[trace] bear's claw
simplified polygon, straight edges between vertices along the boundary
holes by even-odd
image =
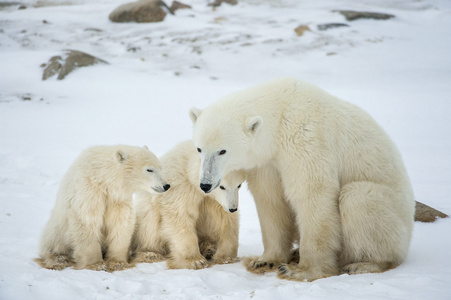
[[[286,264],[283,264],[279,266],[278,269],[278,274],[282,275],[287,273],[288,271],[287,266],[286,268]]]

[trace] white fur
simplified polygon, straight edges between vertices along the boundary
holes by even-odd
[[[145,191],[151,193],[159,193],[164,192],[168,185],[162,174],[160,162],[154,154],[146,147],[142,148],[124,145],[116,146],[98,146],[87,149],[75,160],[62,179],[54,208],[43,232],[41,241],[40,258],[36,260],[45,268],[60,269],[73,265],[78,269],[88,269],[113,271],[130,267],[127,261],[131,238],[133,233],[135,218],[133,195],[136,191]]]
[[[238,244],[239,217],[237,212],[231,213],[238,208],[238,190],[245,178],[243,172],[233,172],[225,177],[220,187],[207,197],[199,187],[199,177],[198,173],[200,162],[196,149],[190,140],[179,144],[161,158],[164,175],[171,182],[172,188],[167,192],[160,195],[153,195],[146,193],[137,193],[137,224],[132,244],[132,249],[135,262],[152,262],[164,260],[169,255],[168,266],[172,268],[180,268],[199,269],[208,266],[208,262],[202,254],[210,256],[214,263],[222,263],[231,262],[236,260]]]
[[[223,98],[204,110],[192,109],[190,115],[194,123],[193,142],[200,151],[201,163],[200,183],[211,184],[210,192],[221,183],[224,174],[241,169],[247,170],[248,186],[254,197],[262,229],[264,252],[260,258],[246,260],[245,265],[250,271],[258,273],[279,266],[278,277],[296,280],[311,280],[345,272],[352,273],[379,272],[398,266],[406,258],[413,226],[414,200],[411,185],[400,155],[394,144],[381,127],[365,112],[356,106],[341,100],[308,83],[292,79],[277,79]],[[294,241],[299,241],[300,262],[297,266],[283,264],[290,262],[291,248]],[[224,148],[227,152],[222,155],[217,154]]]

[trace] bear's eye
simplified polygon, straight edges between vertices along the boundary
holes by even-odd
[[[153,172],[153,170],[151,169],[147,169],[147,172]]]
[[[241,183],[237,188],[239,189],[241,187]]]
[[[220,188],[220,189],[225,190],[225,187],[221,185]]]
[[[197,148],[198,153],[201,153],[202,152],[200,148]]]
[[[219,155],[224,155],[226,152],[226,150],[221,150],[219,153]]]

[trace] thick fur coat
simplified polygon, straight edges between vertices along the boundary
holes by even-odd
[[[260,257],[247,259],[244,263],[249,271],[259,273],[276,269],[280,278],[303,281],[309,281],[346,272],[352,274],[371,272],[381,272],[399,265],[406,259],[412,232],[415,201],[410,182],[399,152],[387,134],[366,112],[354,105],[336,98],[311,84],[294,79],[277,79],[223,98],[202,111],[194,108],[189,112],[194,124],[193,141],[201,156],[200,181],[202,189],[208,194],[220,185],[225,174],[238,170],[246,170],[249,189],[254,197],[262,231],[264,252]],[[299,261],[298,265],[286,264],[290,261],[293,244],[299,240]]]
[[[136,206],[137,222],[132,244],[134,262],[153,262],[167,259],[167,263],[170,268],[202,269],[209,265],[208,258],[214,263],[228,263],[236,261],[237,257],[239,225],[238,206],[238,192],[241,184],[245,179],[243,172],[233,172],[225,177],[220,188],[210,195],[205,195],[199,186],[199,172],[200,160],[192,141],[187,141],[179,144],[161,158],[164,176],[171,182],[171,189],[166,193],[159,195],[152,195],[148,193],[140,193],[136,195]]]
[[[134,229],[135,219],[135,210],[133,202],[133,194],[138,191],[145,191],[151,193],[163,193],[170,187],[163,176],[160,163],[156,156],[146,148],[123,145],[116,146],[98,146],[87,149],[76,159],[63,178],[58,191],[56,202],[42,235],[40,249],[40,257],[36,261],[46,268],[59,270],[72,265],[77,269],[88,269],[114,271],[131,267],[128,261],[130,243]]]

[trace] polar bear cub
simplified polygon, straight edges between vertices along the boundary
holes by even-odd
[[[411,184],[400,154],[392,140],[370,115],[356,106],[332,96],[314,85],[294,79],[281,78],[227,96],[203,110],[193,108],[189,114],[194,124],[193,141],[201,156],[200,179],[200,188],[207,193],[214,191],[221,183],[225,174],[237,170],[246,170],[248,186],[254,197],[262,231],[264,250],[262,256],[243,262],[249,271],[257,273],[276,269],[279,277],[292,280],[309,281],[345,272],[351,274],[385,271],[402,263],[406,257],[412,233],[415,203]],[[289,264],[293,242],[299,240],[300,261],[297,265]]]
[[[133,194],[138,191],[145,191],[151,193],[162,193],[168,190],[170,186],[162,174],[161,165],[157,157],[145,146],[143,148],[125,145],[115,146],[96,146],[87,149],[74,161],[64,176],[58,190],[56,202],[42,235],[40,249],[40,258],[35,259],[42,267],[59,270],[74,265],[76,269],[87,269],[113,271],[131,267],[127,260],[130,243],[134,228],[135,216],[133,201]]]
[[[182,268],[195,269],[200,269],[208,266],[207,259],[211,259],[213,263],[228,263],[237,261],[238,238],[239,230],[238,201],[238,191],[245,178],[243,172],[232,172],[225,177],[220,187],[213,193],[206,195],[199,187],[199,172],[200,160],[192,141],[185,141],[175,147],[161,158],[164,175],[171,183],[172,187],[167,193],[159,195],[152,195],[148,193],[138,193],[135,198],[137,218],[136,227],[132,245],[132,250],[135,262],[154,262],[163,260],[168,256],[167,264],[171,268],[178,269]]]

